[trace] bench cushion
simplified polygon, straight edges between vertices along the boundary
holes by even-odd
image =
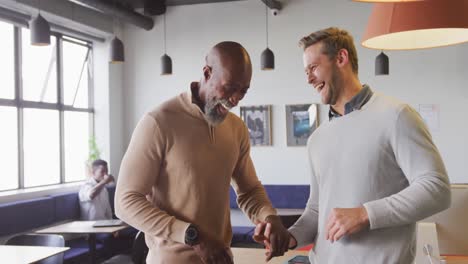
[[[51,195],[50,197],[54,199],[55,203],[55,221],[57,222],[67,220],[80,219],[80,209],[79,198],[77,193],[68,193],[66,194]]]
[[[233,235],[231,243],[233,244],[238,243],[255,243],[255,242],[252,237],[256,227],[233,226],[232,229]]]
[[[305,208],[310,192],[310,185],[263,185],[272,203],[275,208],[301,209]],[[235,192],[231,186],[230,191],[230,208],[237,209],[238,207],[236,200],[237,198]]]
[[[0,205],[0,214],[1,218],[0,225],[0,236],[8,235],[16,233],[20,233],[28,230],[51,224],[54,222],[55,210],[55,204],[53,199],[49,197],[41,198],[24,201],[15,202],[3,204]]]

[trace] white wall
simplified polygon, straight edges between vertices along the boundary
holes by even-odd
[[[319,98],[306,82],[302,62],[302,53],[297,46],[297,39],[313,31],[335,25],[349,30],[359,43],[372,5],[343,0],[297,0],[285,2],[285,7],[277,17],[270,17],[270,48],[275,52],[276,70],[264,72],[259,70],[260,53],[265,49],[265,6],[257,0],[235,2],[168,7],[167,16],[167,52],[173,60],[174,74],[170,76],[160,76],[160,57],[163,53],[162,17],[157,17],[155,28],[149,32],[127,24],[124,29],[126,58],[124,71],[123,100],[125,120],[124,124],[123,147],[127,146],[132,132],[140,117],[147,111],[176,94],[188,89],[189,82],[200,79],[206,51],[219,41],[234,40],[244,45],[252,57],[254,70],[251,88],[241,105],[252,105],[273,104],[273,147],[252,147],[252,155],[259,177],[264,184],[308,184],[309,174],[305,147],[286,147],[286,135],[285,104],[319,102]],[[466,115],[468,111],[463,108],[468,102],[468,91],[465,87],[468,79],[463,62],[468,53],[468,44],[450,47],[418,51],[387,52],[390,58],[391,75],[382,77],[374,77],[374,59],[379,52],[358,47],[360,62],[360,78],[363,83],[368,83],[374,89],[399,98],[415,106],[421,103],[440,104],[440,130],[432,135],[442,154],[453,182],[468,182],[468,176],[465,171],[464,160],[468,155],[468,127]]]

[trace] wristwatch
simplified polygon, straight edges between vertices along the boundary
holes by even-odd
[[[192,224],[191,223],[187,229],[186,228],[185,235],[185,244],[192,246],[198,244],[199,240],[199,232],[196,226]]]

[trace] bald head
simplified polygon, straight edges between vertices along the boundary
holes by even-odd
[[[250,86],[250,82],[252,75],[252,67],[250,57],[246,50],[240,44],[235,42],[225,41],[217,44],[210,50],[206,57],[206,64],[203,68],[203,77],[199,84],[199,89],[198,93],[201,103],[201,107],[205,114],[206,118],[211,124],[216,125],[222,122],[231,108],[237,105],[240,100],[242,100]]]
[[[252,71],[252,67],[250,57],[248,53],[242,45],[236,42],[228,41],[217,43],[211,50],[210,50],[206,57],[206,65],[212,68],[213,74],[222,74],[227,75],[228,79],[240,77],[238,76],[242,75],[247,75],[251,77]]]

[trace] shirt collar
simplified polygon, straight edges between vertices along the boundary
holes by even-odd
[[[373,93],[369,86],[366,84],[364,84],[360,92],[353,97],[349,102],[345,104],[345,111],[344,115],[346,115],[356,110],[360,110],[369,100],[372,97]],[[329,115],[329,120],[336,118],[343,116],[337,112],[330,106]]]

